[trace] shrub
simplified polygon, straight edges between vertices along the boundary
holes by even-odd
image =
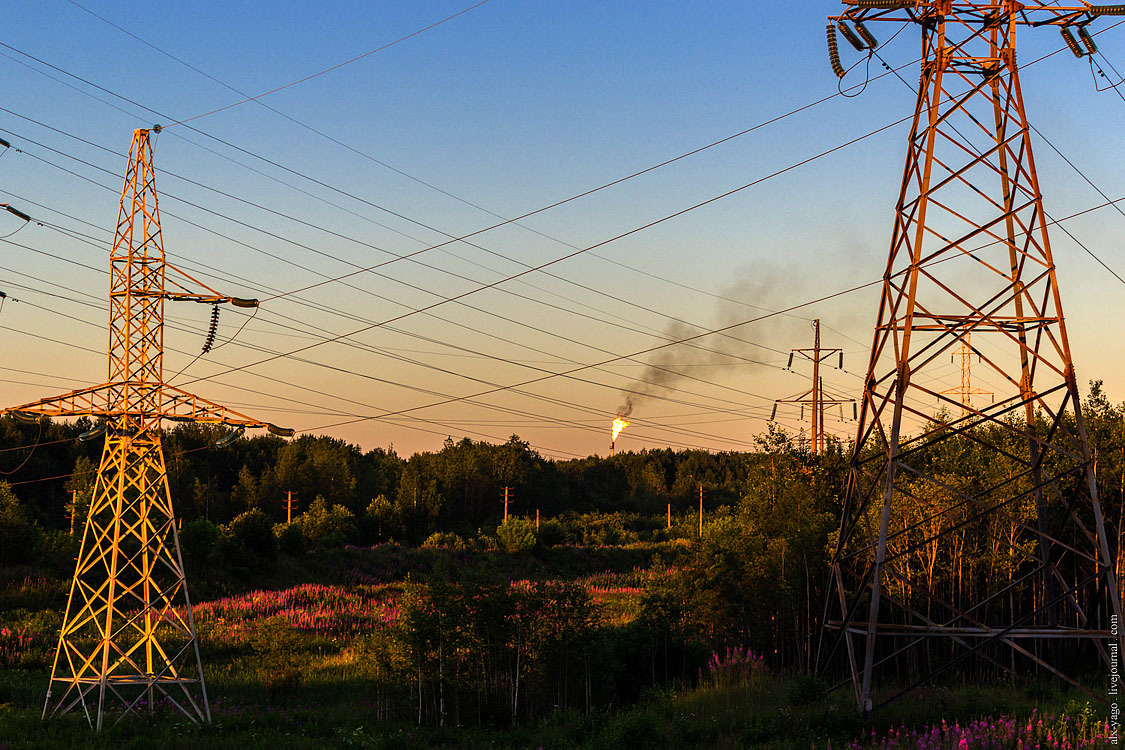
[[[368,505],[361,518],[361,523],[366,537],[371,541],[382,542],[402,535],[404,528],[399,508],[384,495],[379,495]]]
[[[250,638],[250,643],[258,658],[258,664],[264,687],[270,700],[276,702],[290,699],[298,692],[303,678],[301,650],[302,639],[295,629],[288,624],[284,618],[275,616],[261,621],[256,631]]]
[[[342,505],[333,505],[330,509],[324,497],[318,495],[306,512],[302,514],[294,521],[300,528],[308,542],[314,546],[339,547],[351,542],[356,533],[355,515]]]
[[[539,543],[546,547],[562,545],[567,543],[567,535],[566,530],[561,522],[555,519],[549,519],[543,521],[540,526],[537,536]]]
[[[527,552],[536,546],[537,540],[534,523],[524,519],[511,518],[497,527],[497,537],[502,548],[510,553]]]
[[[38,527],[33,523],[6,481],[0,481],[0,565],[27,562],[33,556],[40,533]]]
[[[427,538],[421,546],[428,547],[444,548],[458,550],[466,549],[466,542],[456,533],[439,531],[434,533]]]
[[[181,549],[187,563],[196,566],[202,566],[212,561],[218,551],[222,535],[220,527],[205,519],[198,519],[185,524],[179,534]]]
[[[241,514],[232,520],[228,526],[228,530],[232,538],[255,558],[271,561],[277,559],[278,545],[273,533],[272,523],[264,513],[256,508]]]
[[[72,573],[75,567],[75,560],[79,551],[80,537],[72,537],[68,531],[60,530],[45,532],[39,540],[37,552],[37,558],[44,565],[61,573]]]
[[[300,526],[293,523],[275,525],[273,531],[279,549],[282,553],[292,557],[301,557],[307,550],[307,540]]]

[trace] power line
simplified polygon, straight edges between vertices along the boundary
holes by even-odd
[[[210,191],[228,199],[232,199],[329,234],[335,237],[390,254],[397,258],[402,257],[384,249],[356,238],[350,237],[297,218],[290,214],[276,211],[174,173],[165,171],[163,173]],[[336,256],[281,236],[275,232],[263,229],[210,210],[176,196],[164,193],[169,197],[260,232],[268,236],[291,243],[306,250],[358,269],[362,267]],[[706,327],[621,298],[548,272],[549,276],[580,288],[629,305],[653,314],[668,318],[673,322],[688,325],[700,329]],[[500,289],[501,292],[537,304],[546,305],[551,309],[609,325],[620,326],[600,318],[584,314],[570,308],[554,305],[539,298],[522,295],[507,289]],[[0,106],[0,110],[105,152],[120,156],[114,150],[7,109]],[[109,170],[99,167],[79,158],[9,130],[15,136],[48,150],[109,174],[114,174]],[[464,280],[480,284],[478,280],[411,258],[411,262],[436,271]],[[723,336],[739,343],[758,347],[781,354],[785,353],[773,347],[734,336]],[[768,364],[739,355],[702,347],[706,351],[742,359],[753,364]],[[416,285],[411,285],[396,278],[377,273],[379,277],[407,286],[415,290],[427,293],[431,292]],[[473,246],[509,261],[529,268],[527,264],[502,254],[491,251],[478,245]],[[556,295],[569,302],[593,309],[597,309],[581,303],[571,298]],[[499,315],[507,321],[526,326],[525,322]],[[326,274],[321,274],[299,264],[298,267],[328,278]],[[470,308],[491,316],[496,314],[474,307]],[[351,287],[368,294],[374,293],[360,287]],[[638,333],[646,332],[629,326],[628,329]],[[580,343],[566,337],[561,337],[572,343]],[[755,309],[766,310],[758,306],[749,305]],[[650,331],[658,330],[647,326],[643,326]],[[618,316],[612,316],[622,321],[627,320]],[[534,288],[544,291],[541,287],[530,285]],[[479,267],[487,268],[481,264],[473,262]],[[546,332],[550,335],[557,336],[555,332]],[[669,338],[664,334],[657,334],[664,338]],[[379,299],[387,299],[376,294]],[[167,214],[176,218],[176,214]],[[540,333],[545,331],[533,329]],[[19,149],[23,154],[28,152]],[[53,163],[44,160],[48,165]],[[486,269],[492,272],[497,272],[492,269]],[[106,190],[112,189],[105,185]],[[32,154],[27,155],[38,158]]]
[[[422,179],[371,155],[269,105],[254,97],[255,102],[269,111],[351,152],[431,190],[506,222],[510,221],[524,230],[574,249],[579,249],[571,244],[497,213],[483,206]],[[839,96],[845,96],[861,84],[857,84],[765,121],[744,130],[623,178],[628,179],[665,166],[805,111]],[[248,95],[238,89],[82,6],[73,0],[68,1],[128,36],[225,88],[243,96]],[[769,309],[699,289],[676,280],[667,278],[596,253],[591,253],[592,256],[614,265],[663,282],[721,300],[764,311]],[[915,60],[881,75],[869,80],[877,80],[919,62]],[[554,277],[569,283],[576,283],[561,277]],[[829,326],[824,326],[844,336]],[[866,87],[868,81],[861,85]]]
[[[200,209],[248,228],[253,229],[274,238],[289,242],[304,249],[352,266],[358,269],[360,267],[331,254],[282,236],[272,231],[263,229],[214,211],[174,195],[165,193],[165,195],[189,205]],[[200,183],[169,173],[177,177],[219,194],[269,211],[279,216],[285,216],[307,226],[319,229],[341,238],[394,255],[394,254],[363,241],[348,237],[297,219],[291,216],[270,210],[221,191],[210,188]],[[524,295],[505,289],[499,289],[502,293],[514,296],[533,303],[544,305],[556,311],[562,312],[620,328],[621,323],[612,323],[603,319],[549,303],[541,299]],[[560,338],[569,342],[589,347],[589,345],[551,331],[547,331],[531,326],[524,321],[505,316],[477,307],[469,305],[469,308],[481,313],[499,318],[508,322],[529,328],[539,333],[543,333]],[[67,157],[87,166],[112,174],[109,170],[94,165],[89,162],[21,135],[9,130],[8,132],[15,136],[60,155]],[[0,107],[0,111],[4,111],[30,121],[59,133],[104,150],[110,153],[114,153],[112,150],[65,132]],[[749,363],[769,366],[773,365],[735,353],[722,351],[707,347],[701,347],[697,345],[692,348],[698,348],[711,353],[743,360]],[[412,262],[454,277],[477,284],[482,283],[475,279],[413,259]],[[240,243],[245,246],[250,247],[269,256],[292,264],[297,267],[323,277],[330,278],[326,275],[299,264],[293,262],[245,243]],[[435,294],[429,290],[424,288],[381,273],[375,273],[379,277],[427,294]],[[626,303],[654,314],[665,315],[656,310],[629,302],[584,285],[576,284],[576,285],[588,290]],[[738,337],[726,335],[725,337],[742,344],[759,347],[770,351],[781,352],[776,349],[760,343],[751,341]],[[348,287],[386,301],[395,302],[364,288],[347,284]],[[671,321],[688,325],[701,330],[706,329],[702,325],[683,320],[672,316],[667,316]],[[19,148],[20,152],[32,157],[52,166],[58,166],[51,162]],[[648,335],[653,335],[649,331],[657,331],[646,326],[648,332],[637,328],[626,326],[627,330]],[[506,256],[499,256],[529,268],[527,264],[517,261]],[[667,334],[657,333],[657,337],[669,340]],[[187,222],[209,231],[213,231],[194,222]],[[174,213],[166,212],[168,216],[183,219]],[[93,182],[107,190],[112,190],[112,188]],[[563,277],[550,274],[554,277],[566,281]],[[591,347],[604,353],[606,351],[597,347]],[[563,299],[579,304],[578,302],[564,297]],[[404,257],[395,255],[395,259]],[[373,272],[371,268],[363,270]],[[285,295],[275,295],[275,298]],[[460,322],[455,325],[465,325]],[[449,321],[440,317],[441,320]]]
[[[359,348],[376,353],[383,354],[399,361],[440,371],[444,373],[466,378],[478,382],[490,385],[496,385],[496,384],[443,368],[424,362],[398,355],[389,354],[381,348],[374,347],[349,340],[349,341],[340,342],[351,347]],[[683,373],[672,373],[685,379],[700,382],[716,387],[730,390],[757,398],[768,400],[765,396],[727,387],[699,378],[694,377]],[[489,359],[507,364],[513,364],[526,367],[539,372],[551,372],[535,365],[524,362],[517,361],[495,355],[488,355]],[[469,350],[464,347],[417,334],[409,334],[417,338],[427,341],[468,352]],[[311,360],[300,358],[294,358],[298,361],[303,363],[331,369],[337,369],[343,372],[353,373],[351,370],[345,370]],[[576,379],[580,382],[601,387],[609,388],[615,392],[619,392],[621,388],[617,386],[613,386],[585,379]],[[382,378],[378,378],[379,381],[386,384],[394,384],[403,387],[409,387],[404,384]],[[747,407],[747,405],[724,399],[718,399],[725,403],[743,408]],[[276,353],[275,351],[263,347],[251,346],[250,348],[261,352],[270,353]],[[716,400],[717,397],[711,396],[707,396],[689,391],[683,391],[686,393],[705,398]],[[662,386],[667,390],[673,392],[679,392],[684,390],[670,386]],[[640,380],[638,381],[634,380],[634,382],[651,385],[658,385],[650,381]],[[274,313],[280,317],[297,323],[302,321],[284,316]],[[35,249],[18,243],[10,243],[20,247],[31,250]],[[278,323],[273,324],[278,325],[293,330],[298,330],[291,326]],[[569,359],[565,362],[572,364],[578,364],[576,360]],[[603,353],[612,354],[609,350],[597,348]],[[665,399],[687,404],[689,402],[684,402],[677,399],[666,399]],[[363,373],[354,373],[361,377],[368,377],[368,375]],[[431,395],[448,395],[432,392],[426,391]],[[655,367],[647,363],[637,362],[648,367]],[[663,368],[653,368],[670,372],[674,372]],[[51,283],[41,279],[37,279],[43,283]],[[316,340],[322,340],[324,336],[319,336]],[[92,270],[98,270],[88,266],[86,267]],[[535,398],[546,398],[536,395]],[[307,329],[312,326],[305,324]],[[47,254],[53,257],[58,257],[51,254]],[[607,374],[616,374],[609,371]],[[658,396],[653,396],[657,398],[665,398]],[[470,327],[470,330],[477,330]],[[552,401],[557,403],[557,399]],[[323,329],[316,329],[319,330],[323,332]],[[477,332],[484,333],[482,330]]]
[[[750,394],[746,392],[739,389],[734,389],[727,386],[724,386],[707,381],[700,381],[702,382],[706,382],[710,385],[717,387],[726,389],[746,395],[751,395],[760,398],[764,400],[768,400],[767,397],[763,396],[759,394]],[[537,332],[559,337],[572,343],[580,344],[582,343],[568,337],[562,336],[551,331],[547,331],[542,329],[531,327],[532,329],[537,331]],[[715,350],[708,350],[710,351],[721,354],[728,357],[742,359],[757,364],[768,364],[766,363],[761,363],[756,360],[752,360],[747,358],[740,355],[727,352],[718,352]],[[514,320],[505,316],[498,316],[507,321],[511,322],[528,327],[526,323],[519,321]],[[686,379],[693,380],[700,380],[684,373],[672,373],[678,377],[682,377]],[[55,149],[51,149],[51,150],[61,154],[70,158],[76,158]],[[596,347],[592,347],[603,353],[612,353],[607,350]],[[489,311],[483,310],[479,308],[472,308],[484,313],[489,314],[494,314]],[[82,160],[77,160],[89,166],[94,166]],[[669,340],[667,335],[660,336],[665,340]],[[655,369],[659,370],[663,368],[653,366]],[[694,327],[698,328],[703,329],[703,327],[697,325]],[[30,141],[38,145],[42,145],[34,141]],[[754,343],[752,342],[745,342],[744,340],[738,339],[746,343]],[[499,358],[503,361],[508,361],[503,358]],[[274,237],[279,235],[273,234]],[[582,344],[585,346],[589,346],[590,345]],[[106,187],[107,190],[111,188]],[[102,171],[108,171],[107,169]],[[444,320],[444,319],[438,318]]]
[[[1096,210],[1096,208],[1099,208],[1104,206],[1105,205],[1109,205],[1109,203],[1105,204],[1102,204],[1102,206],[1095,207],[1082,212],[1081,211],[1080,213],[1075,215],[1080,215],[1092,210]],[[472,397],[474,396],[463,396],[465,397],[460,397],[455,400],[464,400]],[[705,333],[701,335],[710,335]],[[419,408],[427,408],[425,407],[416,407]],[[388,416],[386,415],[379,415],[382,416]],[[664,348],[662,347],[656,347],[659,348]],[[517,386],[520,385],[521,384],[517,384]],[[871,282],[874,283],[878,283],[876,282]],[[547,376],[550,377],[554,377],[552,376]],[[1069,217],[1067,218],[1071,218],[1073,217]],[[516,387],[516,386],[512,386],[512,387]],[[428,405],[431,406],[433,405]]]
[[[440,392],[390,380],[383,378],[379,378],[368,373],[362,373],[355,371],[309,360],[299,359],[300,362],[337,371],[346,374],[362,377],[368,379],[373,379],[383,383],[400,387],[407,388],[429,395],[449,398],[449,394],[445,394]],[[287,385],[321,395],[329,396],[339,400],[352,401],[351,399],[343,399],[337,395],[309,388],[305,386],[299,386],[288,381],[267,376],[263,376],[257,373],[251,373],[256,377],[262,377],[267,380]],[[550,399],[546,397],[542,397],[537,394],[523,393],[523,395],[541,399],[553,404],[568,406],[574,408],[581,408],[592,413],[602,414],[605,410],[596,410],[591,407],[583,407],[572,402],[563,402],[557,399]],[[479,406],[485,406],[491,409],[497,409],[536,418],[541,421],[545,420],[552,421],[561,421],[554,418],[541,415],[531,414],[525,411],[517,410],[490,404],[486,405],[482,404],[476,404]],[[662,429],[668,430],[674,433],[691,434],[698,437],[715,438],[716,436],[703,434],[696,431],[686,431],[673,427],[662,426]],[[64,317],[68,317],[90,325],[95,325],[79,319],[68,316],[55,310],[48,308],[40,308],[47,312],[64,315]],[[252,349],[263,352],[270,352],[270,350],[263,347],[245,344],[243,345]],[[38,336],[38,337],[55,343],[66,344],[68,343],[46,337]],[[355,401],[354,403],[370,408],[370,405]],[[603,385],[592,381],[583,381],[595,385]],[[699,447],[688,444],[679,443],[686,447]],[[34,336],[36,335],[26,331],[20,331],[23,333]],[[674,399],[664,398],[664,400],[680,402]],[[502,439],[495,436],[487,435],[493,439]],[[93,353],[101,353],[90,349],[85,349]],[[565,424],[573,426],[572,422],[565,422]],[[467,401],[469,400],[461,397],[460,401]],[[479,382],[488,382],[473,378]],[[431,422],[434,420],[421,420],[427,422]],[[262,393],[259,391],[253,391],[251,392]],[[269,395],[273,396],[273,394],[261,394],[264,395]],[[250,389],[241,388],[245,391]],[[238,388],[238,386],[229,386]],[[517,390],[516,393],[522,393]],[[469,403],[475,403],[470,400]]]
[[[689,210],[690,210],[690,209],[689,208]]]
[[[282,356],[288,356],[359,334],[466,297],[553,265],[645,230],[737,193],[847,147],[904,122],[910,117],[896,121],[823,152],[748,183],[617,235],[608,239],[509,276],[411,311],[330,339],[293,350],[285,354],[251,363],[239,369],[257,366]],[[707,331],[699,335],[677,340],[672,344],[680,344],[737,327],[733,325]],[[663,347],[656,347],[647,351],[654,351]],[[301,292],[313,287],[305,287]]]
[[[356,201],[419,226],[451,238],[448,242],[425,248],[397,259],[401,260],[457,242],[462,242],[472,237],[497,228],[518,222],[533,215],[544,212],[630,180],[704,151],[779,121],[839,96],[838,92],[725,137],[612,181],[576,194],[535,210],[459,237],[454,237],[440,230],[319,180],[192,127],[186,126],[197,133],[277,168]],[[85,84],[158,116],[166,116],[148,107],[5,43],[0,41],[0,45]],[[875,80],[891,73],[885,73],[871,80]],[[293,294],[306,289],[297,289],[288,294]]]

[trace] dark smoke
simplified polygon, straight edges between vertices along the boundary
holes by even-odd
[[[708,385],[698,380],[723,383],[738,378],[732,385],[745,390],[755,390],[749,380],[783,359],[791,348],[806,346],[812,342],[808,319],[817,315],[812,309],[800,311],[794,316],[774,316],[762,321],[726,331],[729,337],[713,335],[658,350],[647,358],[648,365],[641,376],[622,390],[622,401],[617,411],[620,416],[628,417],[644,402],[654,397],[670,396],[694,400],[692,395],[674,393],[673,389],[680,388],[705,393]],[[692,321],[711,329],[726,327],[786,307],[824,292],[824,283],[803,288],[812,275],[793,270],[785,271],[758,267],[755,272],[724,287],[709,322],[698,317]],[[666,338],[680,340],[699,334],[700,328],[670,319],[665,329]],[[846,314],[840,305],[835,305],[834,315]],[[729,398],[740,401],[739,394],[730,393]]]

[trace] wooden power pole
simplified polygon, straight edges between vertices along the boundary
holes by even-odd
[[[510,499],[509,494],[514,488],[507,486],[503,487],[504,496],[503,501],[504,505],[503,518],[503,523],[507,524],[506,523],[508,518],[508,506]]]

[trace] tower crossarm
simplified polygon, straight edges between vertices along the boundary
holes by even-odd
[[[842,14],[829,17],[833,21],[849,21],[854,22],[883,21],[929,23],[954,14],[961,23],[977,23],[987,26],[1010,20],[1019,25],[1034,26],[1085,26],[1101,16],[1125,16],[1125,4],[1101,5],[1084,2],[1060,4],[1006,0],[1002,2],[981,2],[946,0],[843,0],[847,8]]]
[[[278,427],[271,423],[255,419],[229,408],[170,385],[163,385],[160,403],[161,416],[172,421],[186,421],[254,428],[266,429],[275,434],[288,436],[294,434],[292,429]]]
[[[253,299],[244,299],[222,294],[170,263],[165,262],[166,277],[165,282],[166,287],[160,296],[169,301],[180,301],[217,304],[230,303],[238,307],[258,307],[258,301]]]
[[[123,389],[131,387],[137,389],[152,388],[143,384],[119,383],[108,383],[63,394],[16,406],[0,409],[0,413],[28,417],[75,417],[82,416],[112,418],[123,415],[118,398]],[[212,424],[221,424],[238,427],[267,429],[274,434],[285,436],[293,435],[293,430],[276,426],[272,423],[256,419],[224,406],[167,384],[159,386],[159,397],[154,401],[158,406],[157,414],[145,414],[146,422],[153,417],[182,422],[188,421]]]
[[[109,383],[96,386],[75,390],[67,393],[16,406],[0,409],[0,414],[45,416],[108,416],[111,391]]]

